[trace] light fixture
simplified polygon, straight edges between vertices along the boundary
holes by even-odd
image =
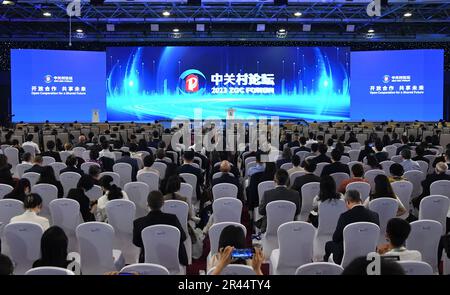
[[[107,24],[106,27],[108,32],[114,32],[115,30],[115,24]]]
[[[84,32],[83,29],[77,29],[76,32],[79,33],[83,33]]]
[[[368,32],[369,33],[371,34],[375,32],[375,30],[373,29],[369,29]]]
[[[404,15],[404,17],[411,17],[412,15],[412,13],[410,12],[406,12]]]
[[[175,33],[179,33],[180,30],[178,28],[174,28],[173,31]]]
[[[348,24],[346,27],[346,31],[349,32],[354,32],[355,30],[355,25]]]
[[[287,36],[287,30],[285,28],[281,28],[277,30],[276,35],[277,38],[286,38]]]
[[[46,17],[50,17],[53,15],[51,13],[46,11],[46,12],[43,13],[43,16]]]
[[[204,32],[205,30],[205,24],[196,24],[196,31],[200,32]]]
[[[158,32],[159,30],[159,24],[151,24],[150,27],[152,32]]]
[[[286,31],[286,29],[282,28],[277,31],[280,33],[285,33]]]
[[[166,10],[162,12],[162,15],[166,17],[170,16],[172,14],[167,10]]]
[[[295,17],[299,17],[302,16],[302,13],[299,11],[295,12],[294,15]]]
[[[256,30],[257,32],[261,32],[265,31],[266,26],[264,25],[266,24],[257,24]]]
[[[309,24],[304,24],[302,29],[304,32],[308,32],[311,31],[311,25]]]
[[[2,3],[4,5],[14,5],[15,3],[15,1],[9,0],[3,0]]]

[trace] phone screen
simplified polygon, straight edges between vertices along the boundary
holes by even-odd
[[[232,252],[231,257],[235,259],[251,259],[253,256],[253,249],[249,248],[245,249],[234,249]]]

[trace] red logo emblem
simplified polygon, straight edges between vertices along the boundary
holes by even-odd
[[[199,89],[199,80],[198,76],[194,74],[191,74],[187,76],[185,80],[185,91],[188,92],[193,93],[198,91]]]

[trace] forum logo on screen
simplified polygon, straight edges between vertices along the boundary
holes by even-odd
[[[383,78],[383,83],[388,83],[392,80],[391,79],[390,75],[384,75]]]
[[[53,76],[51,75],[45,75],[44,80],[45,83],[51,83],[53,79]]]
[[[204,74],[198,70],[194,69],[190,69],[185,71],[180,75],[179,79],[178,88],[180,93],[190,95],[196,94],[200,94],[204,93],[206,86],[206,78]]]

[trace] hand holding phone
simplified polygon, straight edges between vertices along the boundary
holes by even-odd
[[[254,253],[254,249],[250,248],[245,248],[243,249],[233,249],[231,256],[232,259],[242,259],[246,260],[247,259],[252,259]]]

